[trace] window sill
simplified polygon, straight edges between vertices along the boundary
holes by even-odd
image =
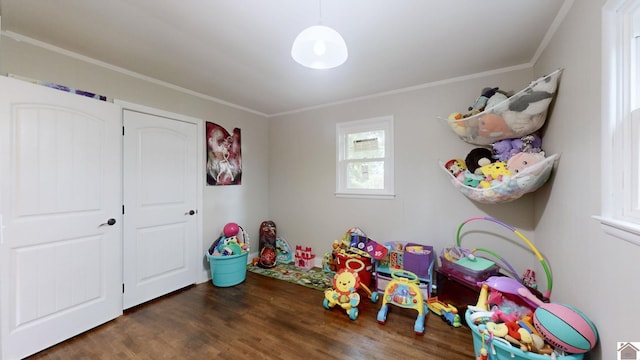
[[[395,199],[396,196],[393,194],[365,194],[345,193],[335,193],[336,198],[358,198],[373,199],[377,199],[388,200]]]
[[[636,245],[640,246],[640,225],[626,221],[619,220],[600,216],[593,216],[593,218],[599,221],[603,230],[610,235],[629,242]]]

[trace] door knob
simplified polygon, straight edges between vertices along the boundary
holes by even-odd
[[[116,222],[117,221],[113,218],[111,218],[107,220],[107,222],[100,224],[99,227],[109,225],[107,226],[111,226],[115,224]]]
[[[197,212],[194,210],[190,210],[187,212],[185,212],[185,215],[193,215]]]

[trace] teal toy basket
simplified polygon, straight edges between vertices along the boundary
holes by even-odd
[[[476,355],[480,354],[482,348],[486,349],[488,355],[487,360],[550,360],[553,358],[550,355],[538,354],[531,352],[523,352],[520,348],[513,346],[507,341],[497,337],[483,336],[479,328],[470,317],[471,312],[468,309],[465,314],[465,319],[472,332],[473,344]],[[560,360],[582,360],[585,354],[572,354],[564,356],[556,356],[555,359]]]
[[[221,256],[214,256],[206,253],[210,266],[213,285],[219,287],[229,287],[242,283],[246,278],[246,271],[248,252],[237,255]]]

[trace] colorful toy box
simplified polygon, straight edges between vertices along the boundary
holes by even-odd
[[[433,284],[433,269],[435,261],[435,257],[434,250],[432,246],[415,243],[399,242],[388,242],[384,244],[389,250],[388,256],[376,263],[376,269],[375,273],[376,279],[376,287],[377,291],[383,292],[388,284],[391,280],[391,272],[394,270],[406,270],[416,275],[419,280],[419,286],[423,293],[425,299],[430,297]]]
[[[414,243],[392,242],[388,242],[384,244],[390,249],[389,254],[388,266],[386,261],[381,261],[379,267],[383,268],[387,267],[391,270],[406,270],[415,274],[420,278],[425,278],[430,277],[433,263],[435,258],[432,246],[425,245]]]

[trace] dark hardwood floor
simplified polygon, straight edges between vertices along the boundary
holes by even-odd
[[[363,297],[360,305],[358,318],[352,322],[344,311],[337,308],[323,309],[323,292],[248,272],[246,281],[234,287],[216,288],[210,282],[192,286],[131,309],[119,318],[34,355],[28,359],[303,359],[429,359],[464,360],[475,359],[470,330],[465,327],[453,328],[432,313],[427,316],[425,335],[415,335],[413,329],[417,311],[391,305],[386,324],[377,324],[376,317],[380,306]]]

